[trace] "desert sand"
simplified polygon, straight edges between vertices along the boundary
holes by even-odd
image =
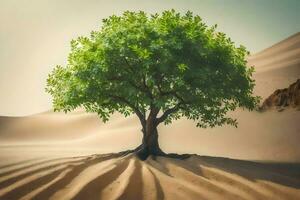
[[[38,199],[64,200],[69,199],[131,199],[135,200],[142,199],[300,199],[300,183],[299,164],[285,164],[259,163],[221,158],[193,156],[185,160],[181,160],[161,157],[155,159],[150,157],[145,161],[141,161],[132,155],[123,156],[107,154],[99,155],[51,158],[42,158],[7,164],[0,167],[0,193],[1,199]]]
[[[288,108],[281,112],[270,110],[265,112],[249,111],[239,109],[231,114],[238,119],[239,124],[238,128],[227,126],[210,129],[202,129],[196,128],[194,123],[185,119],[179,120],[168,126],[159,126],[159,139],[161,147],[165,152],[190,153],[207,156],[194,155],[186,160],[182,160],[160,157],[154,158],[150,157],[145,161],[141,161],[132,155],[122,156],[108,153],[131,149],[139,145],[141,141],[140,124],[134,116],[125,118],[120,115],[114,115],[111,121],[104,124],[93,114],[86,114],[81,110],[68,114],[48,112],[22,117],[0,117],[0,199],[8,200],[13,199],[123,199],[137,200],[142,199],[283,199],[300,199],[300,147],[299,143],[300,135],[300,111],[292,108]],[[277,89],[286,88],[300,77],[300,33],[299,33],[263,51],[248,57],[249,66],[254,66],[256,71],[254,77],[256,81],[255,94],[265,99]]]

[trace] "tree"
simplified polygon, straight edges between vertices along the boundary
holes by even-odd
[[[210,27],[204,24],[199,16],[194,16],[190,11],[183,15],[170,9],[159,14],[149,15],[143,12],[125,12],[120,16],[113,15],[103,21],[102,28],[98,31],[92,31],[90,37],[81,37],[71,41],[71,50],[66,67],[57,66],[47,79],[46,91],[52,95],[53,99],[54,110],[67,112],[79,107],[84,107],[87,112],[96,112],[105,123],[114,112],[119,112],[126,116],[133,114],[137,116],[141,124],[143,137],[142,144],[135,149],[141,159],[145,159],[149,155],[165,155],[159,146],[157,127],[162,123],[167,124],[182,117],[196,121],[198,127],[210,127],[219,126],[224,124],[237,125],[236,120],[226,116],[227,112],[242,107],[251,110],[255,108],[258,102],[258,97],[252,96],[254,81],[251,77],[253,72],[253,67],[247,68],[245,56],[250,53],[242,46],[238,47],[223,33],[216,31],[216,26]]]

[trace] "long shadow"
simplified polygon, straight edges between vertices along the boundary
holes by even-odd
[[[104,155],[103,156],[99,156],[94,158],[90,157],[86,159],[83,164],[78,165],[74,166],[72,170],[65,175],[64,177],[48,187],[47,190],[44,190],[31,199],[33,200],[39,200],[48,199],[52,196],[59,190],[63,188],[82,172],[84,170],[92,165],[96,164],[103,161],[116,157],[113,155],[107,155],[109,156]]]
[[[166,166],[159,162],[160,161],[156,159],[155,161],[154,159],[154,162],[149,163],[149,165],[167,177],[172,179],[174,182],[174,183],[182,185],[177,178],[172,175],[170,171]],[[200,200],[201,199],[208,199],[205,197],[206,196],[199,193],[197,193],[197,194]],[[192,192],[198,192],[192,189],[189,190]],[[167,159],[173,159],[177,160],[176,158],[172,158],[168,157]],[[153,173],[155,174],[154,170]]]
[[[173,176],[170,172],[168,168],[167,168],[159,162],[157,161],[157,157],[156,159],[152,159],[152,161],[147,163],[149,164],[149,165],[157,170],[170,177],[174,177]]]
[[[74,160],[76,161],[71,161],[59,163],[54,164],[43,167],[30,171],[27,173],[21,174],[14,177],[8,179],[1,182],[0,183],[0,189],[4,188],[14,183],[19,180],[23,179],[28,176],[50,169],[55,168],[55,167],[67,164],[77,163],[81,161],[77,160]]]
[[[0,198],[0,199],[15,200],[19,199],[25,195],[36,189],[45,184],[51,181],[56,178],[59,174],[67,168],[68,167],[64,167],[66,168],[60,169],[49,174],[39,178],[26,184],[19,187],[7,193]]]
[[[32,161],[39,160],[43,158],[32,158],[34,159],[30,159],[17,162],[4,165],[0,166],[0,169],[2,169],[15,166],[18,165],[28,163]]]
[[[137,160],[135,162],[135,170],[131,176],[132,177],[128,177],[129,179],[129,183],[126,188],[122,195],[118,198],[118,200],[122,200],[129,199],[127,200],[142,199],[143,197],[142,191],[143,189],[143,185],[141,165],[141,161]]]
[[[235,186],[240,187],[247,193],[255,199],[267,198],[264,195],[250,186],[238,180],[219,174],[217,175],[218,182],[226,182],[230,183],[231,186]],[[177,162],[176,166],[181,168],[198,177],[200,177],[204,179],[204,181],[210,179],[211,179],[207,174],[207,172],[203,174],[203,171],[201,167],[202,164],[193,164],[191,167],[189,163],[184,163],[178,164]],[[222,194],[220,193],[226,194],[231,196],[230,199],[244,199],[243,197],[235,193],[234,193],[226,188],[221,187],[209,181],[208,182],[202,182],[200,186],[208,188],[214,192],[217,193]]]
[[[265,163],[250,161],[238,160],[226,158],[218,157],[199,156],[198,158],[202,161],[217,168],[221,169],[230,173],[236,174],[252,181],[261,180],[269,181],[273,182],[290,187],[300,189],[300,163]],[[207,165],[201,162],[197,162],[201,165]]]
[[[156,176],[155,175],[152,171],[152,170],[148,168],[149,171],[152,175],[153,176],[156,189],[157,195],[157,200],[162,200],[166,197],[165,196],[160,183]]]
[[[6,172],[0,173],[0,177],[4,176],[20,171],[33,167],[39,165],[55,161],[64,160],[64,159],[77,158],[75,157],[65,157],[61,158],[57,158],[46,160],[44,160],[40,162],[32,163],[32,164],[17,168]]]
[[[110,183],[112,182],[119,177],[122,172],[127,168],[129,163],[125,161],[122,161],[125,163],[118,163],[116,167],[112,169],[112,170],[105,173],[96,178],[84,186],[81,190],[72,200],[81,200],[83,199],[96,200],[100,199],[100,194],[102,189]]]

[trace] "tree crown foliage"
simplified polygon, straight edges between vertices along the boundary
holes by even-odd
[[[258,97],[252,95],[255,82],[252,78],[253,67],[247,67],[246,57],[248,53],[244,46],[237,47],[224,33],[216,32],[216,26],[208,27],[199,16],[194,16],[190,11],[183,15],[172,10],[158,14],[148,15],[144,12],[134,12],[126,11],[120,16],[113,15],[103,20],[103,24],[100,30],[91,32],[90,37],[80,37],[71,41],[71,51],[68,58],[68,64],[64,67],[58,65],[48,77],[46,91],[52,95],[54,108],[56,110],[70,111],[78,107],[84,107],[87,112],[96,112],[104,122],[116,111],[127,116],[135,113],[143,123],[146,119],[146,114],[149,110],[161,115],[157,119],[158,124],[162,122],[168,123],[181,117],[185,117],[196,121],[198,126],[203,127],[226,124],[237,125],[236,120],[228,117],[226,113],[239,107],[243,107],[252,110],[258,103]]]

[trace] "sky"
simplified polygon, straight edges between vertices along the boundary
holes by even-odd
[[[173,8],[177,11],[184,12],[189,10],[198,15],[210,26],[216,24],[218,25],[218,30],[227,34],[237,45],[242,44],[253,54],[258,52],[300,31],[300,0],[159,0],[106,0],[24,0],[0,0],[0,116],[21,116],[34,114],[51,109],[51,96],[44,91],[47,76],[56,65],[65,65],[70,47],[70,40],[82,35],[87,36],[93,30],[99,30],[101,26],[101,20],[113,14],[120,14],[126,10],[142,10],[149,13],[154,13]]]

